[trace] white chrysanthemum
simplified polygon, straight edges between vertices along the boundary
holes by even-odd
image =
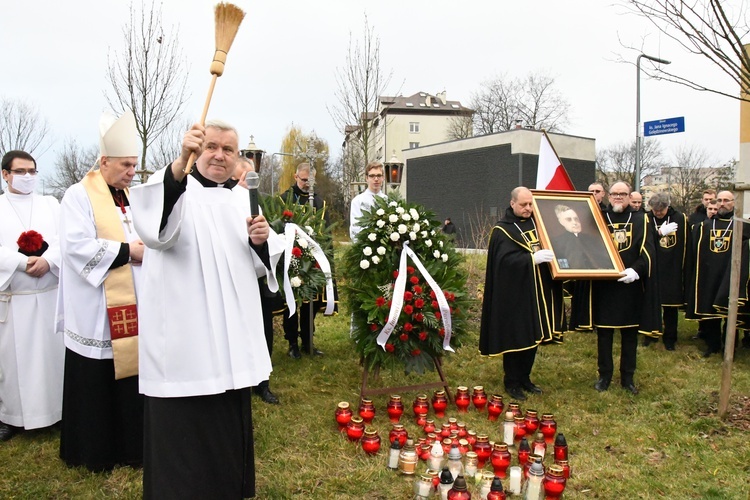
[[[298,245],[302,248],[304,249],[308,248],[308,242],[306,239],[302,238],[298,238],[297,241]]]
[[[431,240],[427,240],[426,239],[425,244],[427,247],[431,247],[433,244]]]
[[[421,228],[420,224],[416,223],[413,226],[413,231],[415,232],[419,232]]]
[[[385,247],[381,246],[380,245],[377,249],[377,253],[380,255],[385,255],[386,251],[387,251]]]
[[[363,251],[364,255],[368,256],[372,255],[372,248],[368,246],[363,249]]]
[[[407,221],[407,222],[411,220],[411,216],[409,214],[405,213],[401,215],[402,219],[402,220]]]
[[[380,208],[376,211],[376,214],[379,216],[383,216],[385,213],[384,209]]]
[[[290,279],[290,283],[292,287],[296,288],[301,286],[302,282],[301,278],[297,276],[295,276]]]
[[[377,256],[373,256],[372,259],[373,264],[379,264],[380,260],[381,259]]]
[[[398,204],[397,202],[393,201],[392,201],[388,203],[388,206],[392,207],[396,207]]]
[[[305,229],[310,236],[314,235],[314,230],[311,226],[307,225],[306,227],[305,225]]]
[[[432,236],[435,236],[436,234],[435,230],[431,230],[430,233]]]
[[[401,234],[405,234],[408,230],[407,226],[403,224],[399,224],[398,227],[398,232]]]
[[[427,238],[428,236],[428,232],[426,231],[422,231],[421,233],[421,237],[423,238]]]
[[[410,208],[409,213],[410,213],[413,220],[418,220],[419,218],[419,214],[414,208]]]
[[[389,217],[389,222],[394,223],[398,222],[399,218],[398,217],[396,214],[390,214]]]
[[[370,266],[370,261],[365,259],[360,261],[360,267],[363,269],[368,269]]]
[[[433,254],[436,259],[441,257],[440,251],[439,250],[435,250],[433,253]]]
[[[441,256],[441,258],[443,262],[447,262],[448,260],[448,255],[444,253]]]
[[[390,234],[390,239],[395,242],[399,240],[400,236],[398,232],[394,232]]]
[[[378,228],[382,228],[385,224],[385,221],[381,219],[382,220],[377,220],[376,225]]]
[[[442,248],[444,244],[443,241],[439,241],[439,246]]]
[[[368,239],[371,241],[376,241],[377,237],[377,234],[375,233],[372,233],[368,234]]]
[[[417,236],[418,235],[414,232],[410,232],[409,234],[409,238],[413,241],[416,240]]]
[[[399,214],[403,214],[405,211],[405,209],[403,207],[399,206],[396,208],[396,212]]]

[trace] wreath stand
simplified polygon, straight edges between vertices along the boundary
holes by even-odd
[[[432,359],[440,379],[440,381],[430,382],[419,384],[378,388],[368,388],[368,380],[370,372],[362,359],[363,368],[363,372],[360,396],[361,399],[371,395],[391,394],[409,391],[414,391],[427,389],[444,388],[448,400],[451,404],[453,400],[448,382],[442,370],[441,357],[433,357]],[[372,371],[373,378],[378,379],[380,372],[380,366],[378,365]]]

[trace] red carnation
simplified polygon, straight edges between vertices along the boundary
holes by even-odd
[[[410,278],[410,282],[414,285],[417,285],[419,282],[419,278],[417,276],[413,276]]]
[[[444,337],[445,335],[445,330],[444,328],[440,328],[438,334],[439,332],[440,337]]]
[[[408,274],[414,274],[415,271],[414,267],[410,266],[408,266],[407,269]]]
[[[411,351],[412,356],[419,356],[421,354],[421,350],[419,349],[415,349]]]
[[[439,307],[439,305],[437,301],[433,300],[432,302],[431,300],[431,305],[433,309],[438,309]]]
[[[413,296],[412,292],[406,291],[404,294],[404,300],[407,301],[407,302],[412,300]]]
[[[426,332],[423,332],[419,333],[419,338],[421,341],[425,341],[427,338],[427,334]]]
[[[17,241],[17,244],[19,248],[19,252],[27,256],[41,256],[48,247],[48,245],[41,234],[33,230],[22,232]]]
[[[291,219],[294,215],[294,213],[293,212],[288,210],[284,210],[282,215],[283,215],[284,218]]]
[[[292,251],[292,255],[297,258],[301,257],[302,256],[302,252],[301,248],[297,247],[293,247]]]
[[[395,351],[395,347],[394,345],[390,343],[386,343],[385,345],[385,349],[387,352],[391,352],[391,353]]]
[[[441,319],[441,313],[438,311],[436,311],[435,314],[436,319],[439,320]]]
[[[435,299],[436,298],[436,294],[435,294],[434,290],[431,290],[429,295],[431,299]]]
[[[388,308],[390,308],[392,303],[392,301],[390,300],[388,300],[387,305]]]
[[[380,327],[376,324],[370,324],[370,330],[374,332],[378,330],[379,328]]]
[[[398,270],[394,270],[396,271],[393,271],[393,277],[394,279],[398,278],[399,273]]]
[[[416,284],[413,288],[414,293],[418,294],[422,294],[423,290],[421,286],[417,285]]]
[[[416,308],[420,309],[424,307],[424,300],[420,298],[419,298],[415,300],[414,305]]]
[[[411,315],[413,312],[413,307],[410,305],[405,305],[403,309],[404,313],[408,315]]]
[[[447,297],[449,301],[453,302],[455,299],[455,294],[451,293],[450,292],[448,297]]]
[[[401,341],[406,342],[408,339],[408,334],[404,333],[402,333],[399,337]]]
[[[386,303],[385,298],[381,296],[382,297],[378,297],[375,302],[376,304],[376,306],[381,307]]]
[[[314,262],[314,266],[316,269],[320,269],[320,266],[318,262],[316,261]]]
[[[424,318],[423,314],[419,313],[418,313],[414,315],[414,320],[421,323],[422,321],[423,323]]]
[[[413,325],[410,323],[408,322],[403,325],[403,327],[404,331],[409,332],[411,332],[413,329]]]

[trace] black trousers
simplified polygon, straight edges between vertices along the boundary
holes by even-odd
[[[628,328],[620,328],[621,338],[621,348],[620,365],[621,383],[624,385],[633,381],[634,374],[636,369],[637,343],[637,327],[632,327]],[[600,377],[611,380],[614,371],[613,358],[613,340],[615,329],[597,327],[598,369]]]
[[[702,333],[702,338],[706,343],[708,351],[717,353],[721,351],[723,337],[722,322],[722,318],[711,318],[700,321],[700,329]]]
[[[674,346],[677,341],[678,319],[678,307],[673,307],[665,306],[662,308],[663,314],[663,322],[664,326],[663,341],[664,345],[669,346]]]
[[[533,348],[515,352],[507,352],[503,354],[504,384],[506,389],[520,388],[522,384],[531,382],[530,375],[538,348],[536,346]]]
[[[263,293],[261,293],[261,303],[264,326],[264,331],[269,357],[272,357],[273,347],[274,328],[273,327],[273,303],[272,299],[265,297]],[[257,388],[260,389],[269,387],[269,380],[265,380],[258,384]]]
[[[298,306],[297,311],[294,315],[290,317],[285,312],[283,321],[286,340],[292,345],[298,344],[298,338],[300,338],[303,350],[309,350],[310,334],[310,302],[305,302]],[[318,311],[317,303],[314,303],[313,320]],[[314,324],[313,331],[314,333]]]

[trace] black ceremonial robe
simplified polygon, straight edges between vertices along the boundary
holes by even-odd
[[[651,279],[654,272],[655,253],[653,234],[646,214],[632,211],[627,207],[623,213],[616,213],[610,208],[603,215],[609,231],[625,267],[634,269],[640,277],[637,281],[627,284],[614,280],[609,281],[601,280],[592,282],[591,290],[592,296],[593,326],[604,328],[617,328],[638,327],[639,332],[651,335],[661,332],[661,309],[658,300],[658,290],[655,280]]]
[[[563,313],[562,302],[562,282],[552,280],[549,264],[533,265],[533,250],[539,243],[533,219],[519,219],[509,207],[504,218],[492,230],[488,252],[485,287],[482,312],[479,344],[481,355],[495,355],[529,349],[544,341],[552,340],[552,334],[562,334]]]
[[[656,255],[656,267],[660,302],[662,306],[679,307],[685,304],[684,281],[686,268],[687,254],[690,238],[689,224],[685,215],[669,207],[666,215],[662,218],[657,218],[652,211],[649,215],[651,227],[654,232]],[[678,223],[678,228],[676,232],[666,236],[659,236],[657,229],[663,225],[672,222]]]

